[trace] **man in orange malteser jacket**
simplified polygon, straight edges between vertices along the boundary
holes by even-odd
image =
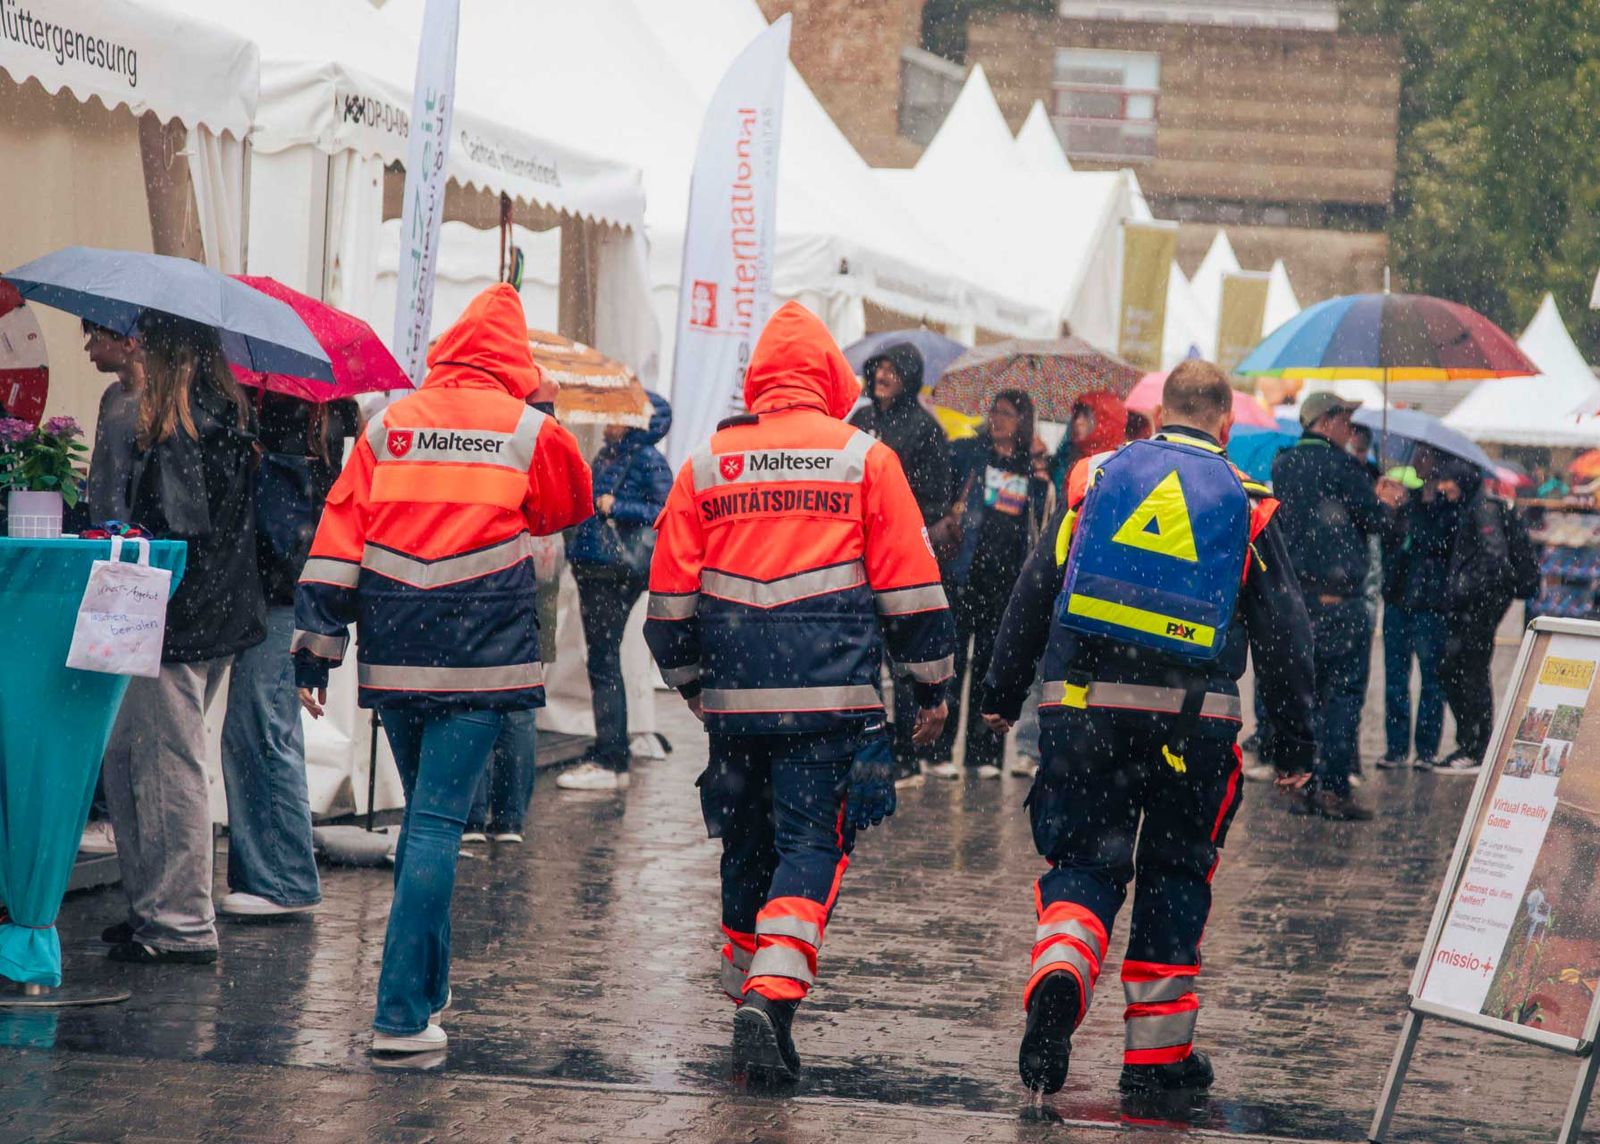
[[[460,840],[478,779],[507,713],[544,705],[531,539],[576,525],[592,513],[591,479],[572,434],[525,401],[539,390],[543,375],[532,359],[521,300],[503,283],[481,293],[428,353],[429,372],[420,390],[394,403],[371,422],[331,492],[297,589],[293,653],[302,702],[314,717],[321,714],[329,668],[345,656],[348,626],[360,617],[358,680],[361,706],[379,709],[407,799],[375,1017],[374,1051],[416,1052],[442,1048],[447,1038],[437,1019],[449,1000],[449,909]]]
[[[735,1001],[735,1063],[747,1071],[793,1080],[800,1067],[789,1031],[793,1013],[815,978],[817,955],[857,830],[893,811],[893,771],[877,684],[883,645],[917,694],[916,742],[931,742],[946,718],[945,689],[953,670],[954,629],[920,511],[894,452],[843,421],[860,392],[855,375],[821,322],[794,302],[777,310],[755,348],[745,381],[747,414],[730,419],[680,471],[659,523],[645,635],[667,681],[679,689],[710,731],[710,765],[698,781],[708,832],[723,839],[723,987]]]

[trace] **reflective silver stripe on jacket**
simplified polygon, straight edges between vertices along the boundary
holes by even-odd
[[[827,593],[846,590],[867,583],[866,567],[859,561],[849,563],[815,569],[767,581],[751,579],[712,569],[703,570],[701,576],[702,593],[720,599],[762,608],[771,608]]]
[[[759,919],[756,930],[757,936],[787,936],[803,941],[815,948],[820,947],[822,936],[819,927],[810,921],[791,916],[781,916],[769,918]]]
[[[1095,972],[1089,960],[1081,949],[1066,942],[1058,942],[1041,951],[1032,961],[1032,971],[1035,975],[1052,966],[1059,968],[1069,966],[1077,970],[1083,989],[1082,1005],[1086,1011],[1092,1000],[1095,982]]]
[[[1098,957],[1104,956],[1100,937],[1086,925],[1080,921],[1071,919],[1039,924],[1036,930],[1035,942],[1039,943],[1058,935],[1071,937],[1078,940]]]
[[[321,658],[337,661],[343,660],[348,644],[348,637],[335,636],[295,629],[292,636],[290,648],[291,655],[300,650],[306,650]]]
[[[1126,1000],[1129,1004],[1147,1004],[1174,1001],[1193,992],[1195,978],[1191,976],[1179,976],[1162,978],[1150,981],[1122,981]]]
[[[937,584],[881,591],[875,593],[876,609],[881,616],[896,616],[943,609],[948,607],[948,601],[942,585]]]
[[[701,678],[703,668],[698,663],[675,668],[664,668],[660,670],[664,682],[670,687],[681,687],[686,684],[694,682]]]
[[[1086,701],[1088,706],[1149,711],[1176,714],[1181,710],[1184,694],[1184,689],[1136,684],[1097,682],[1089,684]],[[1242,705],[1239,696],[1220,693],[1207,693],[1200,713],[1202,717],[1235,720],[1242,719]],[[1062,706],[1066,681],[1055,680],[1043,683],[1043,706]]]
[[[347,588],[354,588],[358,586],[361,567],[359,563],[329,558],[311,557],[305,561],[300,577],[300,582],[324,583]]]
[[[1196,1024],[1197,1010],[1192,1010],[1153,1016],[1137,1016],[1128,1018],[1125,1023],[1125,1051],[1151,1050],[1186,1045],[1193,1041]]]
[[[699,597],[698,593],[674,594],[651,592],[648,598],[647,609],[647,618],[652,619],[677,621],[692,618],[695,614]]]
[[[446,428],[431,426],[389,427],[382,416],[368,424],[366,436],[377,462],[408,462],[457,463],[488,465],[526,472],[531,468],[539,434],[546,416],[531,407],[524,407],[514,431],[507,433],[494,432],[478,428]]]
[[[708,448],[696,453],[692,460],[695,491],[702,491],[722,485],[741,483],[809,482],[860,483],[864,478],[866,456],[877,440],[858,430],[841,448],[833,449],[765,448],[715,454]]]
[[[542,664],[533,663],[486,667],[409,666],[360,663],[358,667],[358,682],[363,687],[390,690],[437,692],[508,690],[537,687],[543,685]]]
[[[815,978],[805,954],[791,946],[773,944],[759,948],[752,959],[748,972],[748,977],[769,976],[784,977],[813,985]]]
[[[950,655],[937,660],[905,663],[897,663],[898,668],[905,674],[910,675],[914,680],[925,683],[939,683],[954,677],[954,656]]]
[[[706,689],[702,692],[704,710],[716,713],[768,713],[847,710],[881,707],[881,700],[876,688],[870,685],[846,685],[790,688]]]
[[[524,532],[496,545],[463,554],[430,561],[413,557],[369,543],[364,550],[361,566],[392,580],[422,589],[428,589],[478,578],[513,567],[532,557],[533,549],[531,536]]]

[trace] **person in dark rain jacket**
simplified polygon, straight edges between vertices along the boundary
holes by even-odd
[[[588,652],[587,664],[596,728],[596,741],[589,759],[556,779],[562,789],[591,790],[625,790],[629,783],[628,711],[620,656],[623,633],[633,606],[647,588],[650,558],[654,547],[654,522],[664,507],[673,482],[670,466],[656,446],[671,427],[671,407],[665,399],[651,392],[652,415],[648,429],[616,425],[606,427],[606,443],[592,462],[595,515],[578,527],[567,553],[578,585],[580,609]]]

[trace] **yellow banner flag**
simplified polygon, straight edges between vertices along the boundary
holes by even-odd
[[[1150,371],[1160,369],[1166,312],[1166,302],[1171,268],[1176,252],[1178,230],[1176,224],[1157,222],[1124,222],[1123,227],[1123,271],[1118,350],[1121,357],[1134,366]]]
[[[1270,279],[1269,274],[1262,272],[1240,271],[1223,275],[1218,327],[1217,363],[1225,372],[1230,372],[1261,341]]]

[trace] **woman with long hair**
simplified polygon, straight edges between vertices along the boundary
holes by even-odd
[[[941,778],[959,778],[962,770],[953,761],[954,739],[959,718],[962,686],[969,673],[977,689],[987,672],[1002,617],[1017,577],[1053,506],[1053,489],[1044,459],[1034,457],[1035,408],[1032,399],[1022,390],[1005,390],[993,397],[984,428],[973,438],[957,442],[954,449],[955,511],[960,515],[962,542],[947,571],[957,629],[956,677],[950,693],[951,712],[927,772]],[[987,729],[979,719],[971,718],[965,734],[965,768],[980,778],[999,778],[1005,740]]]
[[[140,399],[136,452],[129,484],[131,518],[156,537],[188,542],[186,570],[168,606],[160,676],[131,679],[104,760],[104,781],[128,906],[127,920],[104,931],[111,959],[142,964],[214,962],[218,952],[212,896],[212,837],[204,717],[235,656],[265,637],[265,604],[256,560],[254,419],[226,361],[215,329],[151,311],[138,324],[147,378]]]

